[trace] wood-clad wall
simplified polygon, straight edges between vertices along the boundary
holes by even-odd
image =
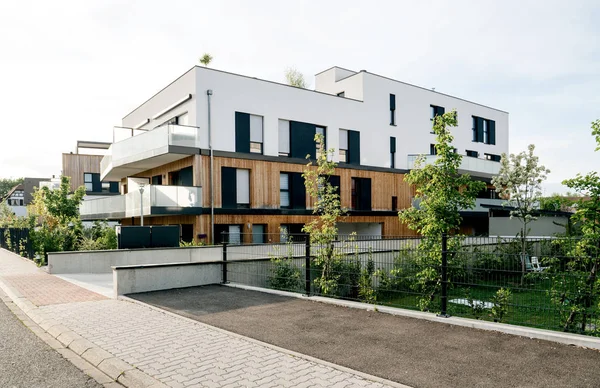
[[[62,175],[67,176],[71,178],[71,190],[74,191],[79,187],[84,185],[84,173],[100,173],[100,163],[103,157],[102,155],[71,154],[62,153],[62,164],[63,168]]]
[[[279,181],[281,172],[293,172],[302,173],[306,167],[306,165],[274,162],[216,157],[214,159],[215,207],[221,207],[221,167],[230,167],[250,170],[250,203],[252,208],[279,208],[280,194]],[[371,178],[372,192],[372,210],[379,211],[392,211],[392,196],[396,196],[398,201],[398,209],[411,207],[412,190],[409,184],[405,182],[403,174],[340,168],[336,168],[334,175],[340,176],[340,196],[342,208],[351,208],[351,181],[352,177],[363,178]],[[202,187],[210,188],[209,175],[210,162],[208,156],[203,156]],[[210,200],[208,192],[204,196],[203,207],[210,207]],[[314,201],[306,194],[306,208],[312,208]]]
[[[162,175],[162,185],[169,185],[169,172],[177,171],[188,167],[192,166],[196,157],[199,158],[199,154],[197,157],[193,155],[161,166],[133,175],[135,177],[143,177],[151,179],[153,176]],[[194,170],[194,179],[196,179],[196,171],[198,170]]]

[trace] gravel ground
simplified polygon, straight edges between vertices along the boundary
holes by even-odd
[[[220,286],[208,286],[130,295],[137,299],[214,326],[367,373],[416,387],[600,387],[600,352],[592,350],[494,332],[485,331],[349,308]]]
[[[26,388],[38,388],[102,387],[94,380],[85,374],[40,339],[17,319],[2,301],[0,301],[0,387],[5,388],[21,387]]]

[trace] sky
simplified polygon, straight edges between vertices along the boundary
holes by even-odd
[[[223,0],[215,1],[108,1],[20,1],[0,1],[0,159],[0,177],[45,177],[61,174],[61,153],[75,151],[77,140],[112,141],[112,126],[120,124],[122,117],[198,62],[198,58],[207,51],[215,58],[210,67],[283,83],[285,68],[296,67],[314,85],[313,75],[334,65],[355,70],[361,69],[504,110],[509,112],[510,153],[520,152],[533,143],[542,164],[552,170],[544,186],[546,194],[567,191],[559,182],[580,173],[600,170],[600,156],[590,130],[590,123],[600,117],[600,4],[597,0],[441,1],[428,0],[410,1],[276,1],[264,0],[242,1]]]

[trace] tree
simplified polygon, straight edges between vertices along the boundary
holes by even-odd
[[[440,291],[442,282],[440,270],[442,255],[442,234],[457,232],[462,220],[459,211],[474,208],[477,193],[485,188],[485,183],[472,180],[468,174],[459,175],[458,170],[463,157],[456,152],[452,144],[453,138],[448,127],[454,127],[458,124],[456,110],[435,117],[433,131],[436,136],[435,148],[438,156],[432,164],[426,164],[423,154],[416,160],[414,169],[403,178],[415,188],[415,199],[420,201],[419,206],[401,210],[399,216],[401,221],[425,237],[420,242],[415,260],[415,282],[410,286],[420,294],[419,305],[422,310],[429,310],[436,294]],[[457,264],[460,258],[456,254],[460,246],[460,238],[448,240],[448,251],[453,253],[449,255],[448,260],[451,271],[458,270],[462,267]]]
[[[213,58],[209,53],[205,53],[201,58],[200,56],[199,62],[202,64],[206,67],[212,62]]]
[[[564,323],[564,331],[571,331],[575,325],[579,322],[581,333],[585,331],[589,316],[588,310],[594,305],[600,295],[600,281],[597,274],[600,266],[600,177],[595,171],[583,176],[579,174],[574,178],[563,181],[564,185],[587,197],[577,202],[576,212],[572,217],[573,222],[579,223],[583,238],[578,239],[568,254],[570,260],[567,264],[568,272],[567,276],[557,276],[563,280],[554,282],[554,301],[563,306],[568,298],[570,306],[568,315]]]
[[[35,251],[43,257],[48,252],[77,250],[82,231],[82,226],[79,214],[79,207],[85,194],[85,189],[82,185],[74,193],[70,194],[70,178],[62,175],[59,189],[49,190],[46,186],[34,192],[32,204],[27,208],[34,227],[31,234]]]
[[[595,136],[595,139],[597,143],[596,151],[600,150],[600,119],[598,119],[591,123],[592,129],[592,135]]]
[[[415,199],[420,201],[419,206],[406,209],[399,213],[400,220],[407,224],[409,228],[425,236],[435,237],[458,230],[462,220],[459,211],[475,207],[475,199],[479,191],[485,189],[485,183],[472,180],[468,174],[459,175],[458,170],[462,160],[462,156],[456,152],[452,144],[453,138],[448,127],[455,127],[457,123],[456,111],[451,111],[435,118],[433,130],[436,136],[435,148],[437,153],[437,157],[434,163],[425,165],[425,159],[422,154],[415,162],[415,168],[403,178],[410,184],[415,186]]]
[[[314,200],[313,213],[316,217],[304,226],[302,230],[310,235],[310,242],[317,250],[315,264],[321,267],[321,275],[314,281],[324,295],[335,292],[340,273],[336,269],[341,259],[334,249],[334,241],[338,233],[337,221],[347,213],[341,207],[340,197],[338,192],[338,188],[332,185],[329,179],[334,172],[337,164],[329,159],[334,153],[335,149],[330,149],[325,152],[318,153],[315,164],[309,162],[304,171],[303,176],[308,194]],[[315,134],[315,140],[319,149],[324,149],[324,138],[322,134]]]
[[[11,189],[19,184],[23,183],[24,179],[22,178],[13,179],[7,178],[2,178],[4,179],[0,179],[0,198],[3,198]]]
[[[287,68],[285,71],[285,76],[287,84],[293,86],[301,88],[307,88],[308,86],[306,81],[305,80],[304,75],[295,68],[291,67],[292,68]]]
[[[525,257],[527,252],[526,239],[529,232],[528,226],[531,221],[537,219],[536,214],[539,210],[540,200],[542,197],[541,185],[551,171],[539,163],[539,158],[534,155],[535,146],[531,143],[528,147],[528,152],[524,151],[518,154],[512,154],[508,157],[504,154],[502,154],[499,174],[491,180],[494,185],[501,198],[506,200],[506,204],[511,207],[510,214],[511,218],[518,218],[521,222],[523,226],[520,234],[521,240],[521,267],[522,271],[521,284],[523,283],[526,270]]]

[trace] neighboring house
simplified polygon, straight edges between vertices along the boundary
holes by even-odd
[[[25,203],[23,185],[19,184],[14,187],[3,197],[2,201],[5,202],[14,214],[19,217],[26,216],[27,212]]]
[[[548,237],[557,235],[564,235],[568,224],[573,213],[562,211],[546,211],[540,210],[536,215],[536,219],[529,222],[527,228],[527,237]],[[510,218],[510,212],[513,208],[506,206],[488,206],[489,210],[489,236],[510,237],[514,237],[520,234],[523,228],[523,222],[518,218],[514,217]]]
[[[40,187],[40,182],[48,180],[47,178],[24,178],[23,183],[12,188],[2,200],[6,202],[13,212],[18,216],[23,216],[27,215],[27,205],[31,204],[33,200],[33,194],[36,189]]]
[[[102,159],[108,152],[111,143],[88,141],[77,141],[76,152],[63,153],[62,158],[62,164],[63,168],[62,175],[70,177],[71,187],[71,191],[75,191],[79,186],[84,186],[86,190],[86,196],[83,200],[87,200],[101,196],[107,196],[119,194],[119,182],[101,181],[100,176],[101,163]]]
[[[362,235],[415,235],[398,219],[397,212],[412,205],[414,190],[404,180],[404,175],[413,167],[417,155],[426,153],[428,164],[436,160],[432,122],[435,116],[454,109],[458,112],[458,127],[453,129],[455,148],[464,156],[460,170],[488,183],[499,170],[499,155],[508,152],[508,113],[499,110],[367,72],[333,67],[316,75],[315,91],[203,67],[195,66],[123,118],[121,127],[114,127],[112,144],[96,170],[75,169],[77,177],[89,171],[99,175],[90,187],[105,185],[112,192],[112,182],[118,182],[121,196],[83,202],[81,213],[83,219],[113,218],[127,224],[139,225],[142,207],[145,224],[180,224],[184,241],[199,238],[209,242],[222,231],[237,234],[245,242],[264,242],[266,233],[272,234],[271,240],[279,240],[280,229],[296,234],[312,216],[313,200],[307,195],[301,174],[307,163],[306,156],[318,153],[313,136],[323,133],[327,147],[336,149],[333,160],[339,163],[331,180],[340,189],[341,205],[350,212],[339,226],[340,233],[356,232]],[[488,186],[474,209],[463,213],[463,233],[487,233],[487,210],[482,205],[500,203]]]

